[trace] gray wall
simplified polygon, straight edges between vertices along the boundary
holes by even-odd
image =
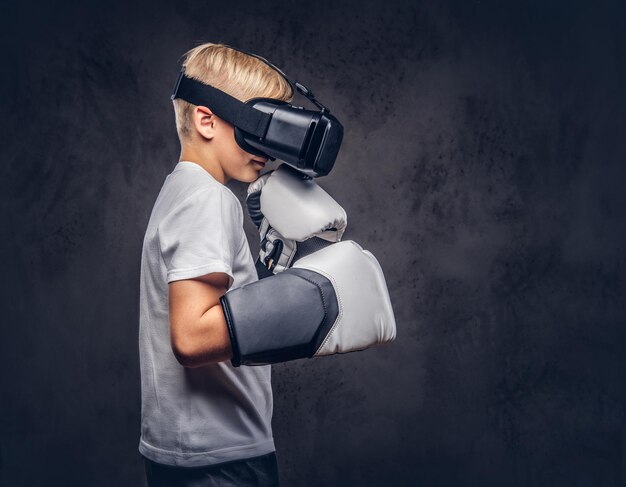
[[[384,269],[397,318],[398,334],[394,345],[360,353],[274,366],[274,430],[283,485],[568,486],[626,486],[625,390],[626,300],[624,294],[625,195],[626,13],[623,2],[530,1],[362,2],[151,2],[142,8],[116,2],[3,2],[0,16],[2,49],[0,203],[2,207],[2,321],[0,337],[0,485],[141,486],[144,482],[138,444],[140,404],[137,335],[141,243],[152,206],[164,178],[178,160],[179,149],[169,97],[183,52],[201,41],[226,42],[264,55],[310,87],[346,125],[345,141],[333,173],[318,182],[346,208],[350,220],[346,235],[374,253]],[[245,223],[253,252],[258,247],[252,222]],[[228,185],[243,199],[245,184]]]

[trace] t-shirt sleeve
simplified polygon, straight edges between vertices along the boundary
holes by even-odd
[[[162,219],[158,226],[159,245],[167,271],[167,282],[192,278],[214,272],[223,272],[229,276],[229,288],[232,284],[234,279],[232,267],[240,239],[242,224],[241,206],[236,198],[224,189],[211,187],[197,191],[186,199]]]

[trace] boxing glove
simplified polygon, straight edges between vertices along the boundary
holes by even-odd
[[[329,243],[340,241],[347,224],[347,216],[345,210],[325,191],[313,179],[283,163],[275,170],[262,176],[248,186],[246,204],[249,215],[259,230],[260,242],[259,263],[272,273],[280,272],[289,267],[294,259],[319,249]],[[302,243],[311,239],[306,245],[308,252]]]
[[[333,244],[297,260],[290,268],[264,279],[250,283],[228,292],[220,298],[229,333],[233,355],[231,360],[232,366],[249,365],[263,365],[302,358],[357,351],[394,340],[396,335],[396,323],[382,269],[374,256],[355,242],[349,240]]]

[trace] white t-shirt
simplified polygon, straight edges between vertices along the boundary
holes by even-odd
[[[152,460],[163,464],[183,466],[201,466],[262,455],[275,450],[271,427],[273,401],[271,386],[271,366],[243,366],[235,368],[227,361],[196,368],[183,368],[176,359],[171,348],[168,306],[168,283],[220,271],[229,275],[233,289],[258,279],[243,227],[243,213],[240,202],[231,190],[216,180],[198,164],[180,160],[166,179],[154,205],[143,242],[140,285],[140,317],[139,342],[142,395],[140,453]]]

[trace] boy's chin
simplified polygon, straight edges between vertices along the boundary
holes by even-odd
[[[261,171],[255,170],[251,170],[241,174],[239,178],[237,178],[240,182],[247,183],[251,183],[255,181],[260,177],[261,173]]]

